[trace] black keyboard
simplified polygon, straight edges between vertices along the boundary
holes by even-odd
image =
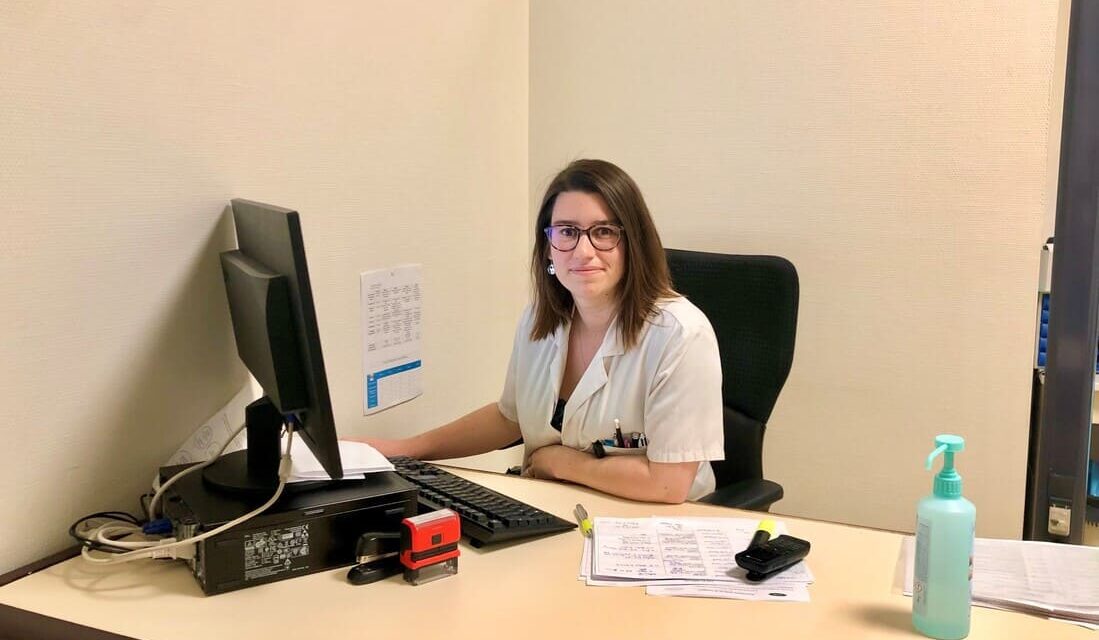
[[[511,540],[576,529],[576,524],[450,473],[432,464],[405,457],[394,457],[389,460],[394,464],[396,473],[419,488],[418,502],[423,512],[447,507],[458,513],[461,520],[461,531],[474,547]]]

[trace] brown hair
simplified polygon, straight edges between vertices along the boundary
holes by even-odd
[[[551,335],[557,328],[571,319],[574,303],[571,293],[553,276],[546,271],[549,248],[544,229],[550,225],[552,212],[557,196],[563,192],[582,192],[599,196],[616,222],[622,225],[625,234],[619,247],[624,247],[625,274],[619,283],[617,293],[619,308],[617,323],[624,348],[629,349],[637,343],[644,323],[653,313],[658,300],[676,295],[672,289],[665,253],[657,231],[639,188],[629,175],[612,163],[600,160],[583,159],[572,162],[555,177],[547,188],[535,222],[535,240],[531,263],[534,297],[531,339],[538,340]]]

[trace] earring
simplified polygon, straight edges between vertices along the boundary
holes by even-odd
[[[554,265],[551,261],[547,266],[546,270],[548,274],[552,276],[556,274],[556,270]]]

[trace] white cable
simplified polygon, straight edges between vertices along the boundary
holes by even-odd
[[[160,540],[146,541],[127,541],[120,539],[111,538],[112,535],[122,534],[127,535],[138,534],[142,532],[142,528],[135,525],[121,525],[110,523],[95,528],[89,535],[94,538],[97,542],[121,548],[136,549],[146,548],[160,544]]]
[[[105,557],[98,557],[85,545],[80,554],[87,561],[98,564],[115,564],[149,558],[190,558],[194,556],[195,543],[219,534],[260,514],[276,502],[283,492],[291,471],[291,460],[290,451],[294,432],[290,429],[287,439],[286,451],[281,458],[278,472],[279,483],[273,496],[265,503],[254,510],[210,531],[182,540],[167,538],[159,541],[155,546],[117,554],[109,554]],[[176,551],[182,547],[184,551]]]
[[[157,505],[166,489],[185,476],[191,473],[207,467],[216,462],[227,447],[246,426],[242,423],[230,436],[216,453],[209,459],[199,464],[193,466],[177,474],[162,484],[159,483],[159,473],[154,478],[153,486],[155,493],[147,507],[147,516],[150,521],[154,520],[157,516],[156,509]]]
[[[92,519],[82,522],[84,528],[80,533],[82,539],[116,549],[137,549],[159,544],[159,541],[122,541],[126,536],[142,533],[142,528],[138,525],[112,519],[95,526],[88,524]],[[110,536],[120,536],[114,539]]]

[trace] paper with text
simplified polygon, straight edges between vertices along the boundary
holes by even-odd
[[[422,312],[421,265],[405,265],[366,272],[360,274],[362,317],[364,415],[372,414],[419,396],[422,392],[422,362],[421,358]]]
[[[642,519],[596,518],[593,539],[591,580],[625,579],[633,581],[682,579],[691,581],[744,582],[744,571],[735,564],[735,554],[747,547],[758,524],[758,520],[735,518],[653,518]],[[805,563],[801,562],[784,572],[786,578],[806,582],[811,581],[812,577]],[[783,524],[776,522],[776,535],[786,532]]]
[[[1099,548],[1059,543],[977,538],[974,543],[972,589],[973,604],[1029,612],[1093,625],[1099,623]],[[905,595],[911,595],[914,572],[914,539],[907,536],[902,546],[905,562]]]
[[[772,578],[765,584],[718,583],[685,585],[655,585],[646,587],[646,594],[656,596],[700,597],[763,601],[810,602],[807,584],[779,584],[774,581],[778,578]]]
[[[212,457],[225,445],[225,454],[245,448],[245,432],[241,431],[233,438],[233,434],[244,424],[246,406],[262,395],[262,390],[256,381],[250,377],[248,381],[226,405],[202,424],[177,450],[167,461],[167,465],[185,464],[204,461]],[[232,437],[233,441],[226,444]]]

